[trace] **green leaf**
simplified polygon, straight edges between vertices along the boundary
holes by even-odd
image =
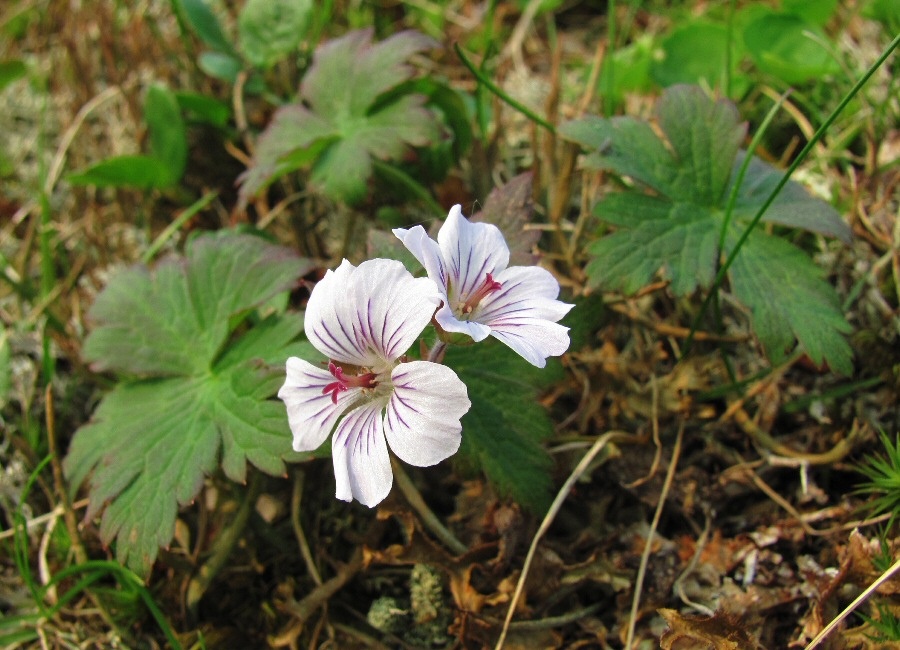
[[[138,265],[113,277],[88,314],[94,326],[84,345],[84,356],[95,368],[114,371],[126,377],[102,401],[91,421],[76,432],[63,466],[73,486],[81,484],[91,472],[89,518],[104,509],[100,532],[105,542],[115,540],[118,559],[140,574],[147,574],[160,546],[170,542],[178,507],[195,499],[204,478],[220,464],[226,476],[238,482],[245,479],[247,461],[270,474],[284,473],[284,459],[295,459],[282,404],[269,399],[283,380],[281,365],[290,354],[313,357],[309,345],[294,341],[303,329],[301,316],[272,314],[234,334],[251,310],[293,285],[310,267],[309,263],[257,237],[225,232],[199,236],[189,242],[185,258],[169,258],[152,270]]]
[[[174,94],[180,108],[188,116],[202,123],[221,128],[226,127],[231,117],[231,108],[226,104],[218,100],[203,94],[186,91],[176,91]]]
[[[671,280],[671,291],[680,296],[711,287],[719,262],[731,249],[719,249],[731,194],[746,154],[737,149],[745,131],[732,104],[711,101],[698,89],[675,87],[665,91],[656,112],[661,136],[647,123],[630,118],[587,118],[561,125],[560,134],[592,150],[585,164],[627,175],[655,190],[653,196],[635,189],[606,196],[595,207],[595,215],[618,229],[589,246],[592,258],[586,268],[589,285],[635,293],[660,273]],[[825,360],[838,372],[850,371],[850,350],[843,335],[850,330],[833,289],[823,281],[808,257],[789,243],[755,232],[744,244],[728,274],[735,296],[751,309],[753,325],[767,354],[779,360],[796,338],[815,361]],[[763,215],[762,220],[849,240],[850,230],[832,206],[810,196],[800,185],[789,181]],[[735,198],[725,243],[732,247],[783,177],[780,171],[752,157]]]
[[[203,0],[173,0],[179,14],[205,44],[210,47],[225,53],[234,54],[234,48],[226,37],[216,16]]]
[[[744,31],[744,40],[749,54],[759,69],[778,78],[789,84],[797,84],[839,72],[840,68],[837,62],[822,43],[828,39],[821,30],[795,15],[768,14],[749,24]]]
[[[284,248],[271,245],[256,236],[225,233],[198,237],[187,244],[186,259],[175,257],[166,259],[152,271],[139,264],[115,275],[87,313],[95,327],[84,343],[83,354],[96,370],[135,375],[176,375],[208,372],[230,333],[229,318],[247,311],[273,295],[288,288],[311,267]]]
[[[537,401],[537,388],[555,380],[558,373],[536,369],[503,345],[484,342],[476,346],[447,349],[446,364],[455,370],[467,387],[472,406],[462,420],[462,441],[458,462],[482,469],[490,482],[501,495],[508,495],[532,511],[542,512],[549,506],[552,486],[551,477],[552,462],[541,443],[554,432],[547,412]]]
[[[781,4],[782,10],[786,13],[796,15],[810,23],[821,26],[825,24],[834,13],[837,7],[838,0],[782,0]]]
[[[181,179],[186,165],[188,152],[186,130],[175,94],[160,86],[154,85],[148,89],[144,109],[144,118],[148,125],[151,154],[164,164],[169,176],[167,185],[174,185]]]
[[[261,136],[252,165],[241,178],[240,200],[244,203],[282,174],[313,165],[312,182],[330,197],[352,203],[364,198],[373,167],[372,157],[388,161],[402,158],[410,146],[424,146],[436,140],[440,132],[436,116],[424,106],[426,99],[423,95],[405,94],[385,102],[380,101],[383,95],[412,77],[412,69],[404,63],[411,55],[436,45],[431,39],[414,32],[401,32],[378,44],[372,44],[372,30],[360,30],[327,42],[319,48],[301,86],[298,103],[278,109],[270,125]]]
[[[661,43],[662,57],[653,60],[650,69],[650,73],[656,82],[665,87],[685,83],[699,84],[712,88],[724,88],[726,70],[727,50],[729,46],[727,29],[723,25],[699,21],[686,24],[676,29]],[[749,85],[749,80],[738,73],[739,53],[735,51],[732,42],[731,73],[734,86],[732,95],[741,96]]]
[[[164,189],[170,186],[171,175],[169,169],[165,163],[154,157],[143,155],[125,155],[107,159],[78,172],[68,175],[66,180],[75,185],[94,185],[98,187],[130,187],[140,189]]]
[[[593,243],[589,249],[593,258],[586,268],[590,285],[619,289],[627,293],[634,293],[650,282],[655,274],[661,270],[672,281],[672,290],[679,295],[691,294],[698,286],[708,287],[715,276],[719,234],[722,218],[709,210],[689,203],[672,203],[641,195],[614,194],[597,204],[595,211],[605,219],[615,214],[619,221],[630,218],[633,227],[616,232]]]
[[[806,230],[837,238],[846,243],[851,242],[851,229],[834,208],[820,200],[810,198],[809,194],[797,183],[789,182],[782,190],[762,217],[763,221]],[[735,216],[749,220],[754,217],[759,207],[766,199],[782,177],[782,171],[754,157],[748,165],[747,172],[739,189],[735,206]],[[746,154],[742,151],[738,155],[733,170],[735,176]]]
[[[618,105],[624,101],[626,94],[634,93],[639,94],[645,94],[652,90],[651,68],[655,49],[654,40],[651,35],[643,34],[633,42],[607,55],[604,59],[597,86],[599,92],[612,95],[614,103]],[[610,75],[612,75],[612,83],[610,88]]]
[[[753,232],[731,268],[729,277],[735,297],[750,309],[753,328],[773,362],[778,363],[793,346],[795,337],[816,365],[826,361],[833,370],[845,375],[852,374],[852,351],[843,335],[853,330],[841,314],[839,298],[833,287],[822,279],[822,272],[803,252],[782,239],[759,232]],[[734,245],[740,233],[732,231],[729,244]]]
[[[234,83],[238,75],[243,70],[243,65],[240,59],[233,55],[215,51],[206,51],[201,53],[198,59],[198,65],[205,73],[214,78],[230,83]]]
[[[255,66],[265,69],[269,68],[287,55],[296,50],[304,35],[308,26],[313,5],[312,0],[248,0],[241,12],[238,21],[239,42],[241,50],[247,59]]]

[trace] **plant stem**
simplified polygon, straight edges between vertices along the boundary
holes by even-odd
[[[186,596],[186,605],[190,619],[196,619],[197,609],[200,600],[216,576],[224,566],[245,528],[261,487],[261,481],[259,472],[252,472],[249,484],[241,504],[229,526],[223,529],[213,543],[213,553],[189,583]]]
[[[448,548],[457,555],[462,555],[468,551],[467,547],[455,537],[451,531],[444,526],[440,520],[429,508],[400,463],[392,457],[392,465],[397,485],[406,498],[411,507],[418,513],[424,526],[430,531]]]
[[[479,83],[486,87],[500,99],[532,121],[546,129],[552,133],[555,133],[555,127],[547,121],[539,116],[530,109],[511,97],[485,76],[465,55],[457,42],[454,48],[461,61],[477,79]]]

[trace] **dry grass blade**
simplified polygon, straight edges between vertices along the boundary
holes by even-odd
[[[574,469],[561,488],[544,518],[530,545],[527,555],[504,621],[500,636],[495,646],[495,650],[499,650],[503,648],[517,603],[522,594],[529,570],[534,558],[538,543],[550,527],[573,486],[581,477],[594,459],[604,447],[612,441],[629,438],[628,434],[617,431],[611,431],[600,436]]]
[[[643,581],[645,576],[654,535],[659,523],[666,499],[671,487],[681,450],[684,430],[684,421],[679,428],[665,480],[658,501],[648,536],[641,558],[636,580],[625,645],[626,650],[631,650],[633,642],[638,611]]]
[[[867,588],[834,619],[806,646],[805,650],[813,650],[839,625],[883,584],[894,577],[900,570],[900,560],[898,560]]]

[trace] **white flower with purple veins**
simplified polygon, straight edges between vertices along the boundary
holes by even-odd
[[[547,357],[562,355],[569,347],[568,328],[557,323],[573,306],[556,300],[560,289],[559,284],[550,272],[540,267],[508,267],[509,249],[500,230],[490,223],[470,223],[461,213],[461,207],[457,205],[452,208],[435,241],[430,239],[422,226],[393,229],[394,233],[420,262],[441,293],[443,304],[435,315],[436,323],[445,331],[465,334],[478,342],[490,335],[500,340],[536,367],[545,367]]]
[[[427,325],[442,298],[428,278],[415,279],[399,262],[377,258],[355,267],[346,260],[333,272],[329,270],[313,290],[305,313],[305,332],[310,342],[331,360],[327,369],[292,356],[287,362],[287,379],[277,395],[286,403],[295,451],[312,451],[319,447],[333,430],[332,450],[337,498],[350,502],[354,497],[370,508],[384,499],[390,491],[393,479],[388,447],[403,461],[416,466],[432,466],[457,452],[461,439],[460,419],[471,406],[465,385],[449,367],[426,361],[402,362],[402,358]]]

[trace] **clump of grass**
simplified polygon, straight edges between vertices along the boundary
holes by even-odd
[[[880,436],[884,451],[883,455],[876,454],[868,455],[863,462],[857,468],[868,480],[860,485],[857,490],[858,493],[872,495],[872,499],[866,506],[876,514],[891,513],[889,528],[894,522],[896,517],[900,511],[900,436],[896,436],[893,443],[885,433],[881,432]]]

